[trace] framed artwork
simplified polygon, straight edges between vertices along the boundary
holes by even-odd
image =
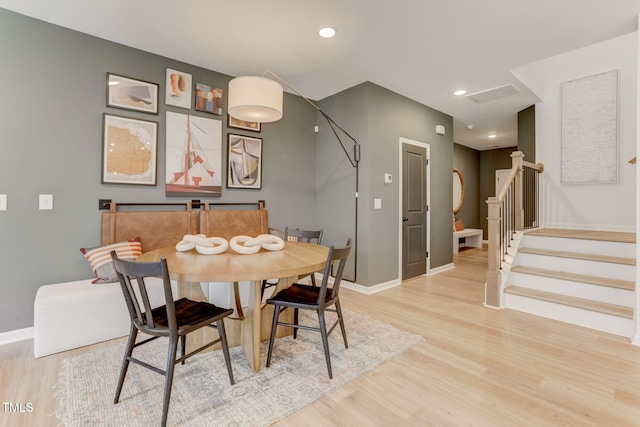
[[[157,145],[157,122],[136,119],[112,115],[103,114],[103,150],[102,173],[102,183],[149,185],[156,185]]]
[[[261,130],[261,122],[253,122],[241,120],[235,118],[228,114],[228,127],[249,130],[249,131],[260,132]]]
[[[166,71],[166,88],[165,101],[166,105],[171,105],[187,109],[191,109],[192,83],[192,76],[186,73],[167,68]]]
[[[561,83],[561,184],[608,183],[618,183],[618,173],[618,70],[612,71]]]
[[[195,110],[211,113],[211,114],[222,115],[223,99],[223,89],[218,88],[214,88],[208,85],[197,83],[195,86]]]
[[[158,96],[159,86],[158,84],[135,79],[110,73],[107,73],[107,106],[117,108],[138,111],[153,114],[158,114]]]
[[[227,177],[226,188],[261,189],[262,155],[262,138],[257,138],[234,134],[228,134],[228,158]]]
[[[166,111],[166,196],[185,196],[194,197],[221,196],[222,166],[222,124],[220,120]]]

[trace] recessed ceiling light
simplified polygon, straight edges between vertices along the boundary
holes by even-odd
[[[474,125],[470,124],[465,127],[469,130],[472,130],[474,127]]]
[[[492,139],[496,138],[497,135],[495,134],[492,134],[488,135],[489,140],[490,139]]]
[[[461,89],[463,90],[458,90],[454,92],[454,95],[459,96],[464,95],[466,92],[466,90]]]
[[[330,27],[326,27],[319,30],[319,35],[324,38],[329,38],[333,37],[336,33],[336,29]]]

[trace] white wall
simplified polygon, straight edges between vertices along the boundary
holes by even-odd
[[[544,172],[541,176],[541,226],[550,227],[613,230],[635,232],[636,166],[627,162],[636,155],[637,81],[638,36],[636,32],[517,68],[511,71],[542,100],[536,104],[536,161],[544,164]],[[619,182],[614,184],[594,184],[570,185],[561,183],[561,83],[609,71],[619,69],[619,108],[618,112]]]

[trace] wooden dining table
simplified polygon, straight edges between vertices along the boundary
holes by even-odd
[[[258,253],[246,255],[238,253],[229,248],[221,254],[213,255],[201,255],[194,249],[180,253],[172,246],[145,252],[136,259],[140,262],[151,262],[166,258],[171,279],[176,280],[178,285],[178,298],[186,297],[190,299],[206,301],[207,297],[202,290],[199,282],[251,282],[247,307],[243,308],[244,318],[236,323],[240,327],[226,327],[230,345],[241,345],[246,357],[254,372],[260,372],[260,341],[269,337],[271,319],[274,307],[262,305],[261,286],[263,279],[280,279],[275,292],[292,285],[300,276],[320,270],[324,267],[328,253],[328,247],[307,243],[286,241],[283,250],[271,251],[261,248]],[[207,339],[208,328],[203,328],[190,334],[187,338],[187,346],[193,348]]]

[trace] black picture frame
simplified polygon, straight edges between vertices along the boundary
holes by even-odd
[[[230,128],[234,128],[246,130],[259,133],[261,130],[261,122],[252,122],[241,120],[235,118],[228,114],[227,119],[227,126]]]
[[[226,188],[231,189],[262,189],[262,147],[263,139],[256,137],[229,133],[227,140],[227,171]]]
[[[102,184],[123,184],[156,186],[157,182],[158,126],[157,122],[113,115],[104,113],[103,118],[102,166]]]
[[[122,109],[158,115],[158,106],[159,84],[108,72],[107,75],[107,88],[106,103],[107,107],[117,108]]]

